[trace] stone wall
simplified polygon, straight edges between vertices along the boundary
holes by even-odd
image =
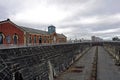
[[[81,43],[77,44],[70,44],[52,45],[45,46],[27,47],[16,48],[4,49],[0,49],[0,63],[3,63],[1,64],[0,65],[0,80],[50,80],[51,73],[54,78],[56,77],[61,72],[62,72],[70,67],[70,65],[74,62],[77,55],[81,54],[84,50],[90,46],[89,44],[84,43]],[[48,63],[49,61],[49,65]],[[52,73],[51,72],[52,70]]]
[[[113,58],[115,62],[115,64],[120,65],[120,42],[114,42],[112,43],[104,43],[104,47],[109,53]]]

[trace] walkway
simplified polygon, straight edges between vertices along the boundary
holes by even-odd
[[[65,72],[55,80],[88,80],[90,77],[92,66],[93,58],[95,53],[95,49],[97,48],[94,47],[92,48],[90,49],[92,50],[90,50],[82,57],[75,63],[73,65],[71,68],[68,68],[70,69]]]
[[[88,52],[75,63],[71,66],[73,67],[70,67],[67,71],[63,73],[56,79],[54,80],[90,80],[91,73],[92,69],[93,58],[95,54],[95,51],[96,47],[92,47]],[[98,61],[97,76],[97,80],[120,80],[120,67],[119,67],[115,65],[113,59],[112,61],[112,57],[107,53],[109,52],[106,52],[104,48],[99,46],[98,49]]]
[[[99,52],[98,57],[99,55],[98,60],[98,70],[97,74],[98,72],[98,78],[97,76],[98,79],[96,80],[120,80],[120,67],[116,66],[113,61],[111,56],[101,47],[99,47],[98,52]]]

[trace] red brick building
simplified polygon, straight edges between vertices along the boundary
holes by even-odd
[[[67,37],[65,35],[56,33],[55,27],[53,26],[49,26],[48,28],[48,32],[46,31],[39,30],[25,27],[16,25],[16,24],[11,21],[9,20],[11,19],[6,19],[8,20],[2,21],[0,23],[0,44],[13,44],[22,45],[20,44],[25,45],[31,45],[35,44],[48,43],[65,43],[67,41]]]

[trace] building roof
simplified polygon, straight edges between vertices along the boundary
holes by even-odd
[[[48,25],[48,29],[50,27],[54,27],[55,29],[55,26],[51,25],[49,27]]]
[[[48,32],[46,31],[44,31],[36,29],[26,27],[20,26],[18,27],[22,28],[25,32],[33,33],[44,34],[46,34],[47,36]]]
[[[0,21],[0,23],[9,22],[16,26],[18,28],[26,32],[32,33],[43,34],[48,34],[48,32],[46,31],[44,31],[36,29],[26,27],[20,26],[19,26],[14,23],[9,19],[2,21]]]
[[[58,34],[57,32],[57,36],[61,38],[65,38],[66,36],[63,34]]]
[[[0,23],[6,22],[11,20],[10,19],[6,19],[8,20],[0,21]]]
[[[0,21],[0,23],[7,22],[9,22],[14,25],[18,28],[26,32],[32,33],[43,34],[45,35],[50,34],[46,31],[40,30],[26,27],[20,26],[19,26],[14,23],[9,19],[2,21]],[[60,34],[56,33],[59,38],[64,38],[67,37],[63,34]],[[54,27],[56,26],[50,25]],[[49,25],[48,27],[50,27]]]

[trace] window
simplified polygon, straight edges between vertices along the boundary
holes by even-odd
[[[34,37],[34,43],[38,42],[36,40],[36,34]]]
[[[3,44],[3,36],[1,32],[0,35],[0,44]]]
[[[39,41],[40,45],[42,43],[42,39],[40,35]]]
[[[56,43],[56,37],[54,35],[53,40],[53,42]]]
[[[29,43],[32,43],[32,38],[30,34],[29,39]]]
[[[11,36],[9,34],[6,38],[7,43],[10,43],[11,41]]]
[[[46,43],[46,35],[44,38],[44,43]]]
[[[14,44],[16,44],[18,43],[18,37],[16,33],[15,34],[13,38],[14,42]]]

